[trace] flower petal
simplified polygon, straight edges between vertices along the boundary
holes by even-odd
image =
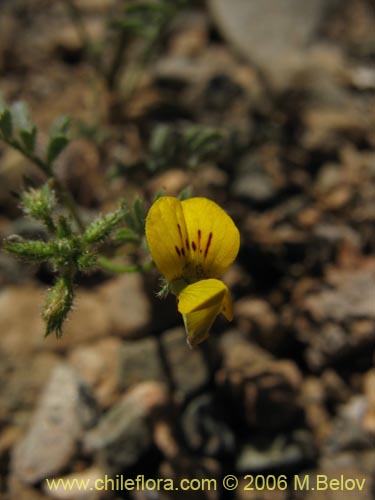
[[[156,201],[151,207],[146,218],[145,232],[151,255],[158,269],[164,276],[168,282],[180,277],[184,274],[183,270],[188,264],[189,257],[188,253],[189,241],[181,201],[174,197],[164,196]]]
[[[195,271],[196,277],[209,277],[218,278],[226,271],[233,262],[237,255],[240,243],[240,239],[239,232],[233,221],[227,213],[215,203],[207,198],[197,197],[182,201],[182,207],[190,242],[190,257]]]
[[[201,342],[207,338],[211,327],[218,314],[223,313],[228,319],[232,319],[232,305],[228,289],[224,283],[215,279],[202,280],[187,286],[181,291],[178,297],[178,310],[183,316],[189,345],[193,346]]]

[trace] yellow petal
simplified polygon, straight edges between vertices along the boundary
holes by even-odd
[[[188,264],[188,253],[189,241],[181,201],[174,197],[164,196],[156,201],[151,207],[146,218],[145,232],[151,255],[158,269],[164,276],[168,282],[169,282],[184,275],[184,269]]]
[[[237,255],[240,243],[240,239],[239,232],[233,221],[227,213],[215,203],[207,198],[196,197],[181,201],[190,243],[190,258],[193,264],[195,271],[196,277],[207,277],[218,278],[226,271],[233,262]]]
[[[224,283],[215,279],[202,280],[187,286],[181,291],[178,297],[178,310],[183,315],[188,342],[192,346],[196,345],[206,339],[214,321],[218,314],[223,313],[228,319],[232,319],[232,305],[228,289]]]

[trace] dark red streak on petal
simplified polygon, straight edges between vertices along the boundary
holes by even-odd
[[[212,231],[211,233],[210,231],[209,235],[205,249],[204,256],[204,258],[206,258],[209,250],[209,246],[210,247],[213,235]]]

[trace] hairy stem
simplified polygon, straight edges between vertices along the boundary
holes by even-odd
[[[39,157],[26,151],[17,140],[4,138],[3,139],[6,143],[18,151],[38,167],[46,176],[51,178],[58,196],[73,218],[81,232],[83,232],[85,228],[80,216],[75,202],[72,196],[65,188],[53,171],[52,166]]]

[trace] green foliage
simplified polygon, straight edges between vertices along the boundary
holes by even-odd
[[[213,159],[223,144],[223,134],[217,129],[199,125],[190,125],[179,129],[163,124],[159,124],[154,130],[149,143],[149,159],[147,163],[149,169],[153,171],[165,169],[173,165],[186,166],[184,167],[195,168],[200,164],[205,161]]]
[[[87,245],[99,243],[103,242],[110,234],[113,229],[123,220],[125,219],[125,212],[123,208],[121,208],[110,214],[102,215],[93,221],[88,227],[83,235],[83,240]]]
[[[70,141],[67,134],[70,121],[67,117],[58,118],[51,127],[48,140],[42,156],[35,155],[35,148],[37,129],[31,120],[26,105],[20,102],[15,103],[10,109],[0,99],[0,139],[17,150],[34,163],[49,178],[45,184],[37,188],[29,188],[19,196],[24,214],[41,222],[45,225],[49,235],[49,241],[33,240],[25,240],[15,234],[4,241],[4,250],[18,257],[33,262],[46,262],[53,268],[57,275],[56,283],[48,295],[43,312],[43,317],[46,323],[46,336],[55,330],[57,337],[61,336],[63,323],[72,307],[74,298],[74,281],[78,272],[90,272],[99,265],[112,272],[134,272],[149,267],[150,263],[143,265],[120,266],[99,255],[99,247],[110,240],[117,244],[131,241],[141,246],[144,235],[145,208],[142,200],[138,196],[131,206],[124,201],[118,209],[108,214],[100,215],[86,226],[81,221],[77,207],[69,192],[65,190],[54,172],[54,161]],[[129,226],[119,229],[112,239],[113,234],[120,224]]]
[[[72,307],[73,301],[73,288],[71,280],[67,279],[64,277],[60,277],[50,291],[48,295],[42,312],[42,316],[46,324],[46,330],[45,335],[47,336],[55,331],[57,339],[62,337],[62,326]]]
[[[125,7],[123,16],[117,21],[117,25],[130,34],[147,38],[153,38],[158,35],[160,28],[167,23],[174,14],[176,7],[176,3],[161,0],[160,2],[150,1],[146,1],[128,2]]]
[[[136,197],[133,204],[133,207],[130,207],[126,201],[123,202],[122,207],[124,211],[124,216],[126,223],[128,227],[134,234],[138,235],[138,238],[144,234],[144,227],[146,214],[144,204],[142,200],[138,197]]]
[[[46,183],[45,185],[38,189],[31,188],[27,191],[21,194],[21,204],[25,214],[42,222],[47,226],[47,229],[54,229],[54,224],[52,220],[52,214],[57,205],[57,201],[55,193],[51,187],[50,183]]]
[[[46,160],[49,166],[51,165],[69,143],[68,134],[69,127],[71,122],[70,118],[65,116],[61,116],[53,123],[50,130],[49,139],[46,149]]]
[[[94,220],[87,224],[82,221],[79,209],[70,192],[64,187],[55,171],[56,161],[70,142],[69,132],[70,118],[65,116],[59,118],[51,125],[47,139],[43,145],[39,139],[38,130],[25,103],[18,100],[9,107],[0,96],[0,140],[18,151],[37,166],[47,179],[43,185],[26,189],[20,196],[21,207],[26,216],[36,219],[47,228],[48,240],[25,240],[15,234],[7,238],[2,246],[5,251],[25,260],[37,263],[46,263],[56,272],[56,280],[46,299],[42,314],[46,324],[46,336],[54,332],[61,338],[63,325],[73,305],[74,299],[74,284],[78,273],[88,273],[99,267],[111,272],[139,272],[153,267],[152,261],[141,265],[136,258],[134,264],[122,265],[107,258],[108,248],[129,243],[132,251],[145,243],[144,232],[146,209],[143,200],[138,196],[131,204],[124,200],[119,208],[108,214],[99,214]],[[130,0],[115,6],[113,19],[108,24],[109,29],[101,43],[93,42],[86,29],[79,9],[73,0],[64,0],[64,4],[81,40],[85,55],[115,97],[122,103],[132,95],[145,66],[154,55],[175,16],[184,5],[188,4],[187,0]],[[174,164],[193,166],[209,155],[218,139],[217,133],[211,129],[189,128],[174,133],[170,127],[161,125],[155,131],[151,140],[148,165],[151,170],[168,167]],[[95,125],[78,123],[82,135],[89,137],[100,145],[113,133],[111,128],[106,129],[101,123]],[[121,93],[118,85],[123,65],[126,69],[125,77],[121,82]],[[183,200],[190,195],[187,191],[180,195]],[[129,46],[134,42],[135,53]],[[129,53],[130,59],[123,64]]]
[[[139,235],[134,232],[133,230],[127,228],[124,228],[117,230],[115,234],[114,235],[114,240],[121,243],[135,243],[139,242]]]
[[[4,241],[3,249],[16,256],[32,262],[45,262],[50,264],[58,276],[55,286],[51,290],[47,298],[43,313],[43,317],[46,323],[46,336],[55,330],[57,337],[61,336],[63,323],[67,316],[72,306],[74,298],[73,285],[78,271],[87,273],[94,270],[99,264],[112,272],[130,272],[139,271],[150,266],[122,266],[114,265],[107,259],[98,255],[98,247],[109,240],[117,226],[128,221],[130,228],[120,228],[113,238],[114,242],[135,242],[139,245],[143,240],[145,211],[144,204],[140,198],[136,198],[132,206],[125,202],[116,210],[108,214],[100,215],[88,225],[83,232],[75,231],[71,219],[59,213],[62,209],[58,204],[56,195],[49,182],[38,189],[30,189],[21,195],[21,205],[26,215],[33,217],[45,224],[50,234],[50,241],[36,241],[24,240],[15,234]]]
[[[31,119],[28,107],[24,102],[16,101],[9,109],[4,101],[0,97],[0,139],[19,151],[36,164],[45,174],[53,176],[53,163],[64,149],[69,143],[68,133],[69,119],[65,117],[59,118],[51,129],[50,136],[43,155],[41,156],[35,154],[37,138],[37,128]]]
[[[191,186],[187,186],[186,188],[182,189],[179,193],[177,197],[182,201],[187,199],[191,197],[192,195],[192,190]]]
[[[17,256],[31,261],[38,261],[42,262],[54,257],[55,253],[53,246],[49,243],[44,242],[40,241],[25,241],[15,235],[5,240],[3,246],[4,250]]]
[[[7,138],[11,137],[13,130],[12,118],[9,110],[6,106],[4,101],[0,94],[0,133],[3,138]]]
[[[8,139],[11,137],[13,130],[12,119],[10,111],[8,109],[4,109],[0,111],[0,133],[4,139]]]

